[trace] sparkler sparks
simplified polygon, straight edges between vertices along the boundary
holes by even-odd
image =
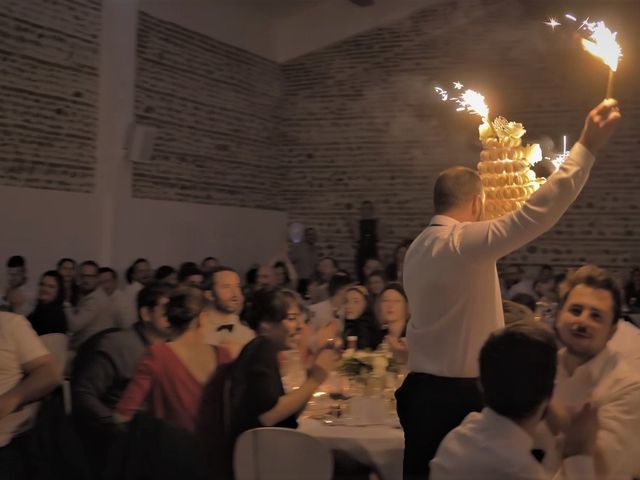
[[[489,109],[482,94],[470,89],[466,89],[459,97],[449,97],[449,93],[440,87],[436,87],[435,90],[437,94],[441,97],[442,101],[452,101],[458,104],[456,111],[466,111],[472,114],[479,115],[482,119],[487,119],[489,114]],[[461,90],[465,87],[459,82],[454,82],[453,85],[456,90]]]
[[[544,22],[545,24],[550,26],[553,29],[551,30],[555,30],[555,27],[560,26],[561,26],[561,23],[557,21],[554,17],[550,17],[548,22]]]

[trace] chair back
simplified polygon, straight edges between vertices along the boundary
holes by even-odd
[[[237,440],[234,451],[234,472],[236,480],[330,480],[333,476],[333,457],[328,448],[318,439],[292,429],[270,427],[250,430],[243,433]]]
[[[39,337],[42,342],[64,372],[67,363],[68,355],[68,348],[69,340],[68,336],[62,333],[50,333]]]

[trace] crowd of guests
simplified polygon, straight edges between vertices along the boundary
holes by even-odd
[[[123,289],[115,269],[65,258],[40,276],[37,292],[29,286],[26,261],[18,255],[7,260],[7,282],[0,317],[0,469],[12,478],[231,478],[234,440],[244,431],[261,426],[297,427],[297,418],[315,391],[336,367],[340,349],[354,342],[357,349],[376,349],[385,344],[401,364],[407,361],[408,347],[405,337],[410,308],[402,286],[403,260],[410,242],[401,242],[387,266],[376,257],[362,259],[360,270],[353,276],[332,258],[320,256],[315,229],[307,228],[303,241],[243,276],[209,256],[201,262],[153,268],[146,259],[136,259],[126,271]],[[624,457],[610,454],[610,449],[632,450],[640,424],[631,412],[621,421],[617,416],[640,394],[640,381],[634,382],[640,349],[639,329],[619,318],[637,311],[640,270],[634,268],[629,283],[622,288],[603,270],[580,271],[571,277],[543,265],[532,279],[518,265],[506,265],[500,275],[507,329],[496,333],[487,342],[480,357],[481,382],[486,410],[469,418],[446,439],[433,463],[432,478],[476,478],[464,468],[485,468],[489,479],[503,449],[523,448],[511,461],[524,463],[534,473],[542,466],[524,452],[532,447],[500,419],[504,416],[527,430],[537,426],[545,412],[553,411],[553,428],[543,434],[550,468],[558,468],[564,456],[591,455],[599,447],[602,469],[613,459],[623,469]],[[286,393],[281,379],[280,352],[297,348],[308,376],[299,388]],[[576,405],[601,387],[610,389],[611,398],[573,415],[553,408],[553,397]],[[368,478],[370,471],[357,463],[336,462],[336,478]],[[557,432],[565,432],[565,450],[554,457],[549,446]],[[597,368],[576,379],[581,365],[595,356],[601,359]],[[584,298],[597,299],[602,291],[601,305],[586,307]],[[588,308],[591,313],[584,325],[577,321]],[[593,427],[595,410],[600,410],[600,427]],[[68,387],[70,408],[65,406],[64,381]],[[628,371],[617,360],[619,354],[629,364]],[[556,363],[558,344],[565,347]],[[601,421],[610,404],[612,414]]]

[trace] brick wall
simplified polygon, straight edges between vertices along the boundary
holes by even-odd
[[[137,122],[157,127],[159,132],[151,164],[135,164],[133,182],[134,197],[273,209],[278,207],[277,195],[281,173],[278,169],[275,144],[276,108],[280,96],[282,83],[280,67],[276,63],[141,12],[139,18],[137,75],[135,89],[135,113]]]
[[[5,185],[82,192],[90,192],[94,189],[99,45],[101,0],[60,0],[53,2],[46,0],[3,0],[0,14],[0,128],[0,184]]]
[[[350,263],[355,253],[345,222],[355,216],[360,200],[371,199],[390,232],[383,242],[383,251],[388,254],[399,239],[415,237],[432,215],[431,187],[438,172],[456,163],[474,167],[479,158],[476,117],[453,112],[452,105],[441,105],[433,93],[434,84],[457,80],[485,93],[493,112],[524,123],[530,141],[547,134],[560,143],[563,133],[576,140],[586,112],[604,96],[607,71],[558,30],[554,35],[542,22],[550,13],[562,14],[564,10],[554,2],[519,2],[499,0],[445,2],[419,12],[406,19],[370,31],[284,64],[285,96],[283,107],[281,158],[290,175],[282,196],[292,219],[318,227],[324,251]],[[638,261],[640,163],[636,161],[639,138],[636,126],[640,119],[640,86],[632,80],[638,74],[634,51],[638,51],[636,27],[630,19],[637,18],[639,8],[632,2],[610,2],[605,12],[601,4],[584,4],[575,14],[593,17],[605,13],[608,23],[617,25],[626,55],[617,74],[617,90],[625,116],[624,126],[594,169],[591,180],[574,206],[554,229],[529,246],[510,256],[508,260],[531,264],[573,265],[589,261],[616,268]]]

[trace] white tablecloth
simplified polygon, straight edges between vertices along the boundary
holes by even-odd
[[[388,426],[329,426],[320,421],[307,418],[299,420],[299,430],[324,442],[330,449],[343,451],[348,453],[355,459],[376,469],[383,480],[398,480],[402,478],[402,470],[404,441],[403,430]]]

